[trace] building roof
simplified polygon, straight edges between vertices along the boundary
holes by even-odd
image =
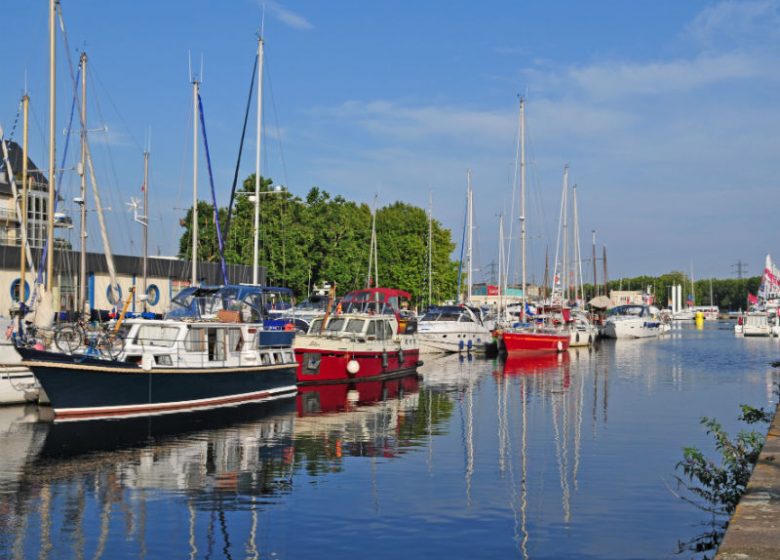
[[[148,276],[153,277],[187,281],[191,279],[191,261],[166,257],[148,257]],[[80,253],[76,251],[56,250],[54,254],[54,263],[55,273],[73,277],[78,274]],[[125,276],[135,276],[140,278],[142,274],[143,261],[142,257],[122,255],[114,255],[114,261],[117,274]],[[212,285],[223,284],[220,263],[198,262],[198,278],[201,283]],[[21,264],[19,246],[0,246],[0,269],[10,270],[18,270]],[[227,264],[227,272],[231,283],[247,283],[252,281],[252,266],[238,264]],[[105,255],[101,253],[87,253],[87,273],[107,274],[108,270]],[[261,267],[259,271],[259,284],[265,284],[265,269]],[[32,251],[35,262],[39,262],[41,251],[36,249]]]
[[[23,166],[22,149],[17,143],[9,140],[8,145],[9,160],[14,176],[18,179],[17,187],[21,188],[20,180]],[[48,181],[41,170],[40,171],[28,155],[27,161],[28,165],[28,175],[31,179],[30,188],[40,191],[48,191]],[[5,162],[0,149],[0,194],[12,195],[12,191],[8,172],[5,168]]]

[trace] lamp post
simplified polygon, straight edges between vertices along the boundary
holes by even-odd
[[[253,238],[253,276],[252,283],[257,286],[259,282],[259,227],[260,205],[260,199],[263,195],[276,194],[281,194],[285,192],[283,185],[276,185],[267,191],[261,191],[256,188],[254,192],[250,191],[240,191],[237,195],[247,195],[249,201],[254,203],[255,207],[255,214]]]

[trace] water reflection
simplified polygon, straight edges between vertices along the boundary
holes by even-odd
[[[697,421],[702,412],[728,420],[739,401],[760,406],[777,380],[777,372],[767,365],[778,348],[772,341],[757,348],[724,332],[705,331],[637,344],[608,342],[595,349],[578,349],[559,354],[490,360],[463,356],[428,358],[417,375],[391,380],[304,388],[296,397],[279,401],[180,415],[69,423],[35,422],[34,409],[0,408],[0,558],[135,558],[169,556],[176,558],[353,557],[367,549],[375,559],[396,557],[399,549],[410,556],[570,558],[669,558],[686,526],[701,517],[666,491],[662,480],[672,473],[682,446],[708,442]]]

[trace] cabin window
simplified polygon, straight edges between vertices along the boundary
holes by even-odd
[[[191,352],[204,352],[206,349],[206,329],[200,328],[192,328],[187,334],[185,341],[185,350]]]
[[[388,321],[377,321],[377,339],[383,340],[392,338],[392,328]]]
[[[138,345],[143,345],[163,347],[172,347],[177,339],[179,332],[179,328],[175,327],[160,325],[150,324],[140,326],[133,342]]]
[[[376,321],[369,321],[369,323],[366,332],[366,337],[369,339],[375,339],[377,335],[377,331],[376,327],[377,323]]]
[[[261,354],[261,361],[262,365],[270,365],[271,363],[271,357],[268,353],[265,353]]]
[[[243,339],[241,329],[236,328],[228,329],[228,347],[231,352],[240,352],[243,347]]]
[[[154,357],[157,365],[168,366],[172,366],[172,360],[170,355],[155,355]]]
[[[345,332],[358,334],[362,333],[364,327],[365,321],[361,319],[350,319],[347,324],[346,329],[345,327]]]
[[[208,345],[208,361],[225,361],[225,336],[224,329],[212,328],[207,329]]]
[[[465,313],[460,316],[460,322],[473,322],[472,318],[468,315]]]
[[[346,320],[342,318],[334,318],[329,321],[327,325],[326,329],[329,333],[333,333],[340,332],[345,327]]]

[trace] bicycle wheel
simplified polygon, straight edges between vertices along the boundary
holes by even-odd
[[[97,342],[97,346],[102,355],[113,360],[116,360],[124,348],[125,336],[121,333],[112,331],[99,335]]]
[[[66,325],[56,328],[54,335],[54,341],[57,348],[62,352],[71,353],[81,346],[84,340],[84,335],[82,330],[76,325]]]

